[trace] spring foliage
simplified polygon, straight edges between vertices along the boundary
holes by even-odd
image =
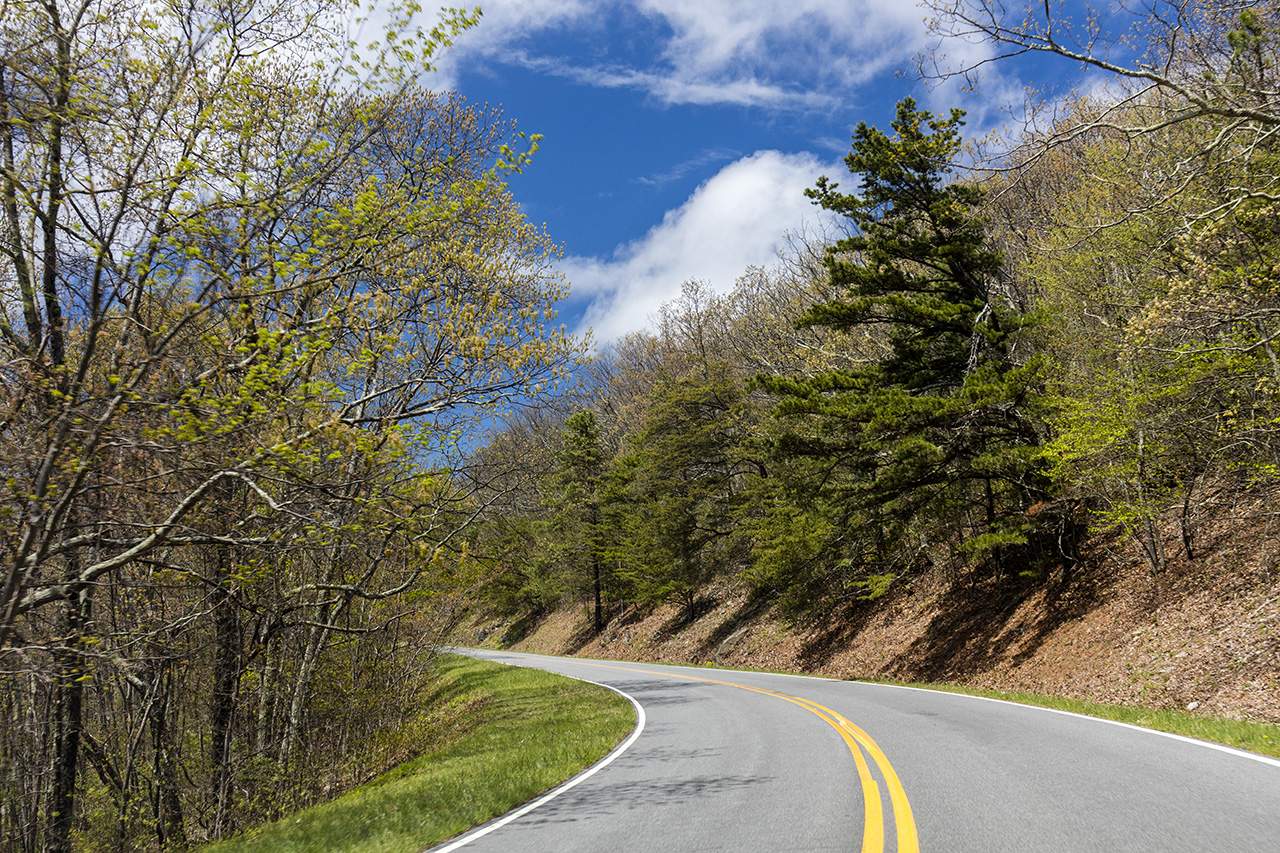
[[[0,15],[0,435],[7,459],[0,485],[0,661],[0,847],[21,850],[178,848],[229,833],[345,785],[415,749],[423,732],[412,714],[434,638],[449,626],[479,567],[466,557],[462,535],[479,504],[459,464],[459,447],[508,405],[552,387],[580,357],[580,345],[552,324],[565,285],[549,269],[555,247],[520,215],[502,181],[535,147],[497,113],[411,83],[475,16],[447,10],[433,29],[408,29],[416,4],[390,9],[388,37],[373,45],[349,42],[346,4],[323,2],[189,4],[17,2]]]
[[[904,100],[888,129],[858,125],[847,160],[852,188],[821,177],[808,195],[846,221],[841,236],[807,235],[774,268],[747,270],[728,295],[695,281],[659,313],[653,332],[631,335],[603,354],[574,404],[599,418],[607,488],[595,532],[613,548],[604,564],[605,607],[615,613],[673,599],[692,609],[709,583],[739,581],[792,611],[812,611],[841,600],[878,598],[919,574],[980,573],[1008,583],[1068,580],[1087,530],[1114,529],[1134,539],[1158,579],[1172,547],[1202,556],[1200,527],[1208,502],[1274,482],[1280,467],[1275,159],[1280,23],[1266,3],[1158,2],[1127,37],[1135,62],[1116,64],[1123,52],[1093,18],[1074,26],[1046,6],[1012,19],[998,3],[934,3],[939,32],[983,38],[1010,51],[1053,54],[1110,75],[1111,86],[1060,104],[1057,114],[982,169],[963,168],[962,113],[935,116]],[[544,564],[542,590],[572,601],[578,592]],[[925,73],[946,77],[958,65],[925,62]],[[516,566],[499,548],[490,556],[501,571]]]

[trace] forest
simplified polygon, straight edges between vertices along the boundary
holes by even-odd
[[[429,734],[416,697],[430,685],[435,647],[476,611],[527,621],[561,607],[584,606],[596,632],[622,612],[676,602],[691,612],[708,582],[731,576],[786,613],[881,597],[915,575],[972,572],[1045,584],[1069,584],[1087,537],[1109,530],[1133,541],[1158,579],[1173,548],[1194,556],[1206,508],[1225,493],[1271,494],[1280,483],[1280,181],[1274,149],[1280,126],[1280,11],[1273,2],[1179,0],[1140,20],[1128,41],[1135,62],[1116,63],[1117,44],[1087,22],[1066,33],[1045,10],[1008,20],[1000,3],[934,0],[936,33],[994,43],[1002,55],[1049,53],[1107,76],[1105,85],[1040,104],[1011,138],[969,139],[961,111],[936,114],[904,99],[890,127],[857,126],[842,176],[816,177],[808,196],[838,223],[827,233],[800,233],[773,266],[746,270],[728,293],[691,280],[652,324],[595,352],[555,323],[567,285],[555,272],[556,243],[523,217],[505,182],[538,148],[497,111],[414,82],[475,15],[446,10],[432,29],[412,28],[413,3],[394,11],[382,45],[358,47],[326,0],[182,5],[12,0],[3,6],[0,55],[0,432],[7,472],[0,490],[4,560],[0,597],[0,851],[181,849],[229,835],[352,787],[414,755]],[[925,77],[966,76],[934,56],[920,59]]]
[[[1068,583],[1087,535],[1116,530],[1139,548],[1153,577],[1161,576],[1174,547],[1193,557],[1208,495],[1275,488],[1279,457],[1277,222],[1277,19],[1273,4],[1183,3],[1174,17],[1144,20],[1145,59],[1133,68],[1111,65],[1099,40],[1077,49],[1042,20],[1004,24],[994,3],[940,7],[936,28],[988,38],[1009,50],[1049,52],[1114,74],[1107,88],[1045,104],[1010,149],[993,158],[989,141],[964,139],[964,114],[934,115],[906,99],[890,128],[858,127],[846,160],[854,192],[820,177],[807,194],[840,221],[832,234],[801,234],[773,267],[749,270],[726,295],[696,280],[659,312],[652,331],[632,334],[599,354],[576,396],[510,424],[477,457],[506,488],[475,528],[476,550],[501,567],[486,593],[503,613],[531,618],[570,601],[587,602],[597,631],[618,612],[678,600],[690,611],[711,578],[734,576],[785,611],[810,611],[837,600],[876,599],[912,575],[976,570],[994,576]],[[1178,520],[1176,539],[1161,530],[1170,515]]]
[[[362,782],[420,750],[423,732],[417,693],[430,681],[434,647],[458,617],[478,570],[465,556],[467,530],[483,506],[458,447],[510,401],[539,396],[582,361],[583,346],[552,323],[565,284],[549,269],[555,245],[520,215],[502,179],[527,161],[537,141],[520,137],[499,112],[418,87],[417,76],[474,15],[445,12],[433,30],[404,29],[414,8],[402,8],[381,53],[360,52],[347,34],[344,4],[17,2],[3,5],[0,98],[3,216],[0,330],[0,427],[6,463],[0,498],[4,555],[0,608],[0,849],[22,851],[179,849],[236,832]]]

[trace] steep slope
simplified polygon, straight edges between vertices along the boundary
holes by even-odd
[[[706,588],[691,619],[675,604],[646,613],[630,611],[614,618],[599,636],[592,636],[588,614],[580,608],[551,614],[510,647],[518,650],[609,658],[706,663],[807,672],[832,676],[944,682],[1012,691],[1021,690],[1106,702],[1181,709],[1243,719],[1280,722],[1280,550],[1269,508],[1277,496],[1243,493],[1221,501],[1195,525],[1198,544],[1189,560],[1171,519],[1165,528],[1169,567],[1154,577],[1134,545],[1116,534],[1093,537],[1071,582],[1020,577],[997,580],[971,570],[950,578],[929,574],[910,580],[875,602],[848,600],[798,618],[784,619],[769,602],[751,598],[742,585],[722,580]],[[499,643],[507,625],[477,625],[475,640]]]

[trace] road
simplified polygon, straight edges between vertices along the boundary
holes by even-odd
[[[611,686],[637,702],[643,726],[605,761],[545,799],[433,849],[437,853],[513,853],[559,851],[684,853],[688,851],[880,851],[954,853],[1120,851],[1280,853],[1280,761],[1211,744],[1074,715],[972,697],[892,686],[780,675],[477,651],[468,653],[503,663],[532,666]]]

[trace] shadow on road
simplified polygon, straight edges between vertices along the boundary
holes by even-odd
[[[521,822],[531,826],[568,823],[628,812],[689,803],[773,782],[776,777],[763,777],[701,775],[682,778],[665,778],[592,785],[570,791],[523,818]]]

